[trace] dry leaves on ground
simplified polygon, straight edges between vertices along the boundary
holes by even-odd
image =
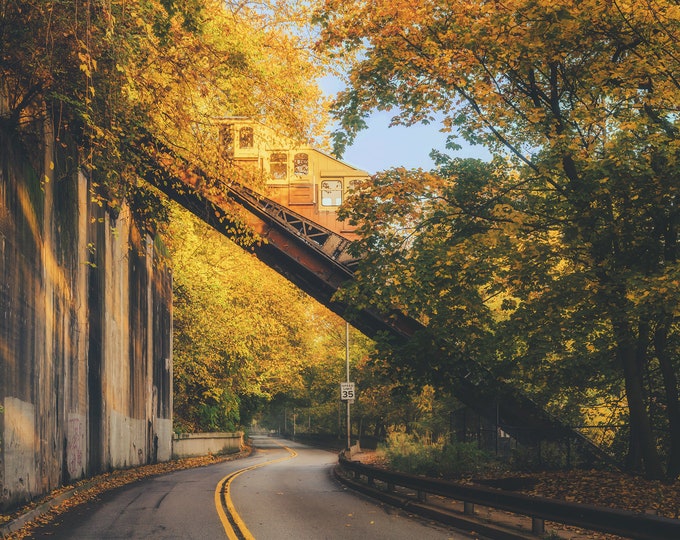
[[[651,481],[621,473],[592,470],[573,470],[571,471],[547,472],[530,475],[538,481],[529,494],[574,502],[647,513],[653,513],[677,520],[680,515],[680,482],[666,483],[659,481]]]
[[[571,470],[528,473],[513,473],[502,476],[495,475],[491,478],[483,478],[485,485],[493,485],[492,479],[498,481],[511,478],[519,481],[513,483],[521,487],[515,491],[530,495],[611,508],[615,508],[642,513],[655,513],[662,516],[675,519],[680,518],[680,481],[671,482],[653,481],[618,472],[591,470]],[[355,456],[363,462],[380,467],[389,468],[380,453],[366,452]]]
[[[0,514],[0,526],[56,498],[65,493],[72,492],[65,500],[54,506],[18,531],[2,537],[8,540],[14,540],[28,537],[35,526],[47,524],[57,516],[80,504],[92,500],[102,493],[145,478],[176,471],[210,465],[224,461],[234,460],[246,456],[251,452],[251,448],[246,448],[237,454],[219,455],[212,455],[181,459],[123,470],[119,470],[82,480],[75,483],[55,490],[46,496],[18,509],[13,514]]]

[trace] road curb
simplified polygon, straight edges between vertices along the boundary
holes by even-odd
[[[101,477],[95,477],[89,480],[80,480],[82,482],[52,497],[46,496],[43,502],[30,509],[7,522],[0,525],[0,538],[5,538],[9,535],[17,532],[30,523],[51,512],[54,508],[83,491],[87,491],[103,481]],[[137,477],[121,484],[112,486],[108,489],[103,490],[103,492],[109,491],[125,485],[155,477],[183,470],[218,464],[224,461],[230,461],[249,456],[252,452],[252,448],[248,447],[240,452],[232,454],[226,454],[218,461],[170,470],[161,471],[141,477]],[[120,469],[119,472],[131,471],[135,469]]]
[[[0,534],[3,538],[10,534],[17,532],[27,524],[48,513],[54,508],[70,498],[80,491],[89,489],[99,482],[95,480],[93,480],[68,490],[38,505],[4,524],[0,525]]]

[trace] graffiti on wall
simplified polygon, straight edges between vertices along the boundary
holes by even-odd
[[[85,464],[86,438],[85,423],[85,419],[83,415],[75,414],[69,414],[67,433],[67,467],[70,478],[78,478],[83,476]]]

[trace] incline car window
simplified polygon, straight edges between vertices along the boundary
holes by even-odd
[[[307,153],[297,153],[294,157],[294,174],[300,176],[305,176],[309,174],[309,161]]]
[[[239,144],[240,148],[253,148],[254,144],[253,128],[249,127],[242,127],[239,132]]]
[[[340,206],[342,203],[342,182],[338,180],[326,180],[321,182],[321,204],[324,206]]]
[[[234,141],[233,126],[229,124],[220,127],[219,135],[220,137],[220,145],[222,149],[223,156],[226,158],[230,158],[233,157],[234,151]]]
[[[270,157],[270,172],[272,179],[277,180],[282,180],[286,179],[287,175],[287,154],[282,152],[273,152]]]

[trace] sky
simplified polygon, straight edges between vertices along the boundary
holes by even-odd
[[[420,124],[408,127],[399,126],[389,127],[390,120],[394,113],[379,111],[370,116],[367,120],[368,128],[360,132],[351,146],[346,149],[341,161],[372,174],[395,167],[430,169],[435,165],[429,155],[433,149],[458,157],[467,157],[488,159],[489,154],[483,147],[471,146],[458,141],[464,149],[454,152],[445,149],[446,134],[439,132],[440,125],[433,123],[425,125]],[[332,95],[343,87],[338,79],[326,77],[320,81],[321,89],[328,95]]]
[[[395,167],[431,169],[435,164],[429,156],[433,149],[458,157],[469,157],[487,159],[489,154],[483,147],[464,145],[459,142],[463,148],[459,151],[453,152],[445,148],[446,134],[440,132],[437,124],[389,127],[391,113],[377,112],[367,120],[368,128],[360,132],[351,146],[346,149],[342,158],[344,162],[373,174],[379,171]]]

